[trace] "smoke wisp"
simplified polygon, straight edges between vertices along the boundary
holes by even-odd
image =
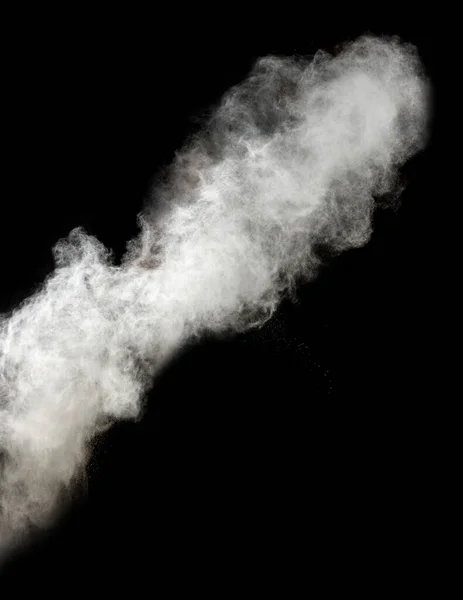
[[[4,550],[17,543],[33,527],[47,527],[76,476],[85,469],[91,438],[115,420],[136,417],[155,374],[184,342],[205,332],[246,329],[269,320],[282,297],[300,279],[315,276],[318,266],[313,247],[321,242],[338,251],[363,245],[370,237],[375,199],[396,189],[398,168],[426,143],[429,90],[416,50],[394,38],[363,37],[344,46],[335,57],[321,51],[311,60],[269,56],[258,61],[247,80],[228,91],[201,134],[194,137],[176,157],[166,182],[155,191],[153,204],[140,215],[140,235],[130,242],[121,264],[113,263],[109,251],[96,239],[77,229],[53,249],[57,267],[38,291],[11,313],[0,317],[0,544]]]

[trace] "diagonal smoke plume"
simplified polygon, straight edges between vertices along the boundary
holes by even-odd
[[[299,278],[315,276],[317,265],[313,249],[320,242],[338,251],[363,245],[370,236],[374,199],[397,189],[397,169],[426,142],[429,88],[414,48],[394,38],[363,37],[343,48],[335,57],[320,51],[311,61],[271,56],[258,61],[248,79],[227,93],[202,133],[188,143],[176,158],[166,182],[156,190],[156,203],[140,216],[140,235],[130,243],[121,264],[113,264],[109,253],[96,239],[77,229],[55,246],[56,269],[36,293],[10,314],[0,317],[0,538],[4,549],[11,547],[33,527],[47,526],[76,477],[85,467],[90,443],[95,434],[115,420],[135,417],[155,374],[184,342],[206,331],[239,330],[264,323],[275,310],[283,294],[294,287]]]

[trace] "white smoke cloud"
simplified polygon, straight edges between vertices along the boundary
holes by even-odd
[[[319,51],[313,60],[272,57],[260,59],[247,80],[227,93],[203,132],[188,143],[173,163],[167,183],[157,188],[154,205],[140,216],[140,235],[130,243],[121,265],[115,265],[102,243],[78,229],[55,246],[56,269],[36,293],[0,322],[0,543],[8,550],[33,527],[47,527],[76,477],[84,470],[92,437],[114,420],[137,417],[143,397],[156,373],[184,342],[206,331],[241,330],[270,319],[284,293],[293,288],[299,277],[310,278],[317,272],[314,245],[323,242],[338,251],[364,244],[370,236],[374,198],[396,189],[398,167],[426,143],[429,89],[414,48],[395,39],[365,36],[345,46],[335,57]]]

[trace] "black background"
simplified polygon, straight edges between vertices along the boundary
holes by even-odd
[[[149,591],[214,589],[218,595],[252,576],[253,585],[282,583],[284,591],[302,577],[308,590],[320,574],[328,589],[339,580],[361,582],[377,572],[377,581],[412,571],[424,578],[418,558],[428,545],[429,474],[435,467],[432,416],[436,399],[433,381],[433,288],[429,282],[437,251],[428,242],[433,226],[432,202],[437,192],[434,177],[436,125],[428,149],[402,169],[408,183],[400,209],[378,213],[371,243],[331,261],[315,282],[300,289],[297,304],[285,302],[276,317],[263,330],[229,339],[206,341],[182,354],[155,383],[142,422],[117,425],[95,445],[86,494],[77,498],[72,511],[43,538],[3,567],[2,585],[18,591],[29,585],[71,590],[76,586],[91,590],[96,580],[109,586],[147,582]],[[149,196],[155,176],[228,88],[245,77],[257,56],[268,54],[312,54],[319,48],[329,49],[364,32],[396,34],[417,45],[430,78],[436,78],[433,40],[425,28],[404,26],[398,17],[390,23],[338,18],[336,27],[305,21],[296,13],[251,22],[243,12],[235,22],[229,12],[186,13],[139,15],[134,19],[124,14],[30,14],[6,21],[7,49],[3,57],[3,144],[4,148],[1,232],[1,310],[8,310],[28,295],[53,268],[51,247],[74,226],[82,226],[121,255],[127,241],[137,233],[136,215]]]

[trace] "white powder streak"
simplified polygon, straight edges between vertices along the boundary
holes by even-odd
[[[79,229],[55,247],[56,269],[38,292],[0,322],[0,545],[8,550],[34,526],[43,527],[50,523],[66,490],[72,488],[73,479],[85,468],[90,442],[97,432],[115,420],[135,417],[157,370],[187,340],[206,331],[241,330],[269,319],[285,291],[294,287],[297,278],[315,276],[317,264],[312,248],[321,241],[338,251],[364,244],[370,236],[374,197],[395,190],[397,169],[426,142],[429,89],[414,48],[391,38],[365,36],[347,45],[335,58],[320,51],[311,62],[289,58],[268,57],[260,60],[247,80],[227,93],[207,127],[180,153],[172,167],[169,183],[158,189],[153,207],[140,216],[141,234],[131,243],[121,266],[112,265],[105,247]]]

